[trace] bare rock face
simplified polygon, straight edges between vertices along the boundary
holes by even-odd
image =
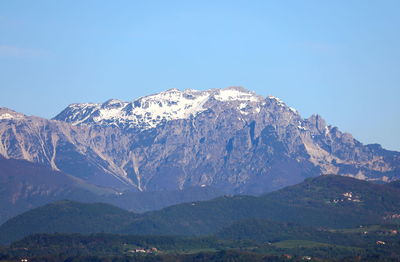
[[[382,149],[379,145],[362,145],[349,134],[340,132],[336,127],[328,126],[318,114],[304,120],[295,109],[289,107],[279,99],[271,96],[264,98],[242,88],[226,88],[203,91],[174,89],[128,102],[113,99],[101,104],[73,104],[69,106],[52,120],[20,115],[15,116],[5,109],[0,109],[0,154],[7,158],[23,159],[43,164],[94,184],[119,189],[130,189],[141,191],[175,190],[196,186],[206,187],[211,186],[228,193],[260,194],[302,181],[306,177],[328,174],[337,174],[369,180],[391,181],[400,178],[400,153]]]

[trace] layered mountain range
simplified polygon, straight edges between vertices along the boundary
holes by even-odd
[[[72,104],[51,120],[21,114],[6,108],[0,108],[0,155],[6,158],[25,160],[43,165],[55,171],[61,171],[93,185],[110,188],[122,194],[123,190],[146,191],[180,190],[193,187],[212,187],[226,193],[259,194],[300,182],[307,177],[329,174],[337,174],[361,179],[387,182],[400,178],[400,153],[386,150],[377,145],[364,145],[347,133],[340,132],[338,128],[328,125],[318,114],[305,119],[294,109],[288,106],[278,98],[270,96],[265,98],[243,88],[233,87],[203,91],[173,89],[127,102],[111,99],[102,104],[89,103]]]
[[[320,176],[307,179],[301,183],[259,196],[224,196],[207,201],[197,201],[171,206],[160,210],[138,214],[117,208],[111,205],[100,203],[90,204],[71,201],[59,201],[30,210],[9,220],[0,227],[0,244],[14,241],[31,234],[40,233],[82,233],[87,234],[100,232],[139,235],[210,235],[219,232],[220,236],[239,239],[248,238],[253,239],[261,234],[265,237],[273,237],[271,230],[275,229],[278,223],[294,223],[308,228],[301,231],[298,239],[302,239],[315,229],[324,229],[332,232],[336,229],[352,228],[357,232],[361,233],[367,231],[359,225],[394,225],[398,228],[400,204],[400,188],[390,183],[381,185],[342,176]],[[296,237],[296,232],[290,230],[289,237]],[[372,244],[376,241],[368,240],[368,236],[360,235],[365,239]],[[325,235],[322,242],[329,241],[330,237]],[[283,229],[278,225],[277,233]],[[265,224],[266,220],[275,222]],[[348,241],[341,244],[349,245]]]

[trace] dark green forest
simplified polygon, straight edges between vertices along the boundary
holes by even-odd
[[[12,219],[0,226],[0,239],[3,246],[0,250],[1,261],[20,261],[25,258],[31,261],[288,261],[309,261],[400,261],[400,190],[397,184],[380,185],[345,177],[331,176],[323,176],[306,180],[300,184],[258,197],[250,196],[226,196],[207,201],[182,204],[143,214],[135,214],[107,204],[87,204],[69,201],[60,201],[31,210]]]

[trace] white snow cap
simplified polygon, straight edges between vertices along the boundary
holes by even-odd
[[[126,102],[116,99],[111,99],[102,104],[84,103],[86,104],[72,104],[66,109],[67,113],[62,118],[56,117],[57,119],[69,122],[75,125],[81,124],[122,125],[128,127],[146,129],[155,127],[161,123],[171,120],[184,119],[194,116],[206,110],[205,104],[213,99],[222,103],[230,103],[237,108],[241,114],[246,115],[250,113],[260,113],[260,108],[265,102],[264,98],[252,92],[240,87],[229,87],[222,89],[212,89],[203,91],[188,89],[182,91],[177,89],[172,89],[152,95],[141,97],[131,102]],[[285,104],[277,98],[273,98],[283,105]]]

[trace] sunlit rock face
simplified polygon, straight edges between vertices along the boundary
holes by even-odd
[[[173,89],[127,102],[111,99],[102,104],[91,103],[70,105],[52,120],[24,116],[20,114],[16,117],[4,108],[0,113],[0,154],[8,158],[24,159],[46,165],[55,170],[60,170],[97,185],[142,191],[172,190],[195,186],[212,186],[228,193],[258,194],[300,182],[307,177],[325,174],[338,174],[369,180],[391,181],[400,177],[400,153],[382,149],[379,145],[362,145],[349,134],[340,132],[338,128],[327,125],[320,116],[314,115],[307,119],[302,118],[297,111],[274,96],[263,97],[239,87],[201,91]]]

